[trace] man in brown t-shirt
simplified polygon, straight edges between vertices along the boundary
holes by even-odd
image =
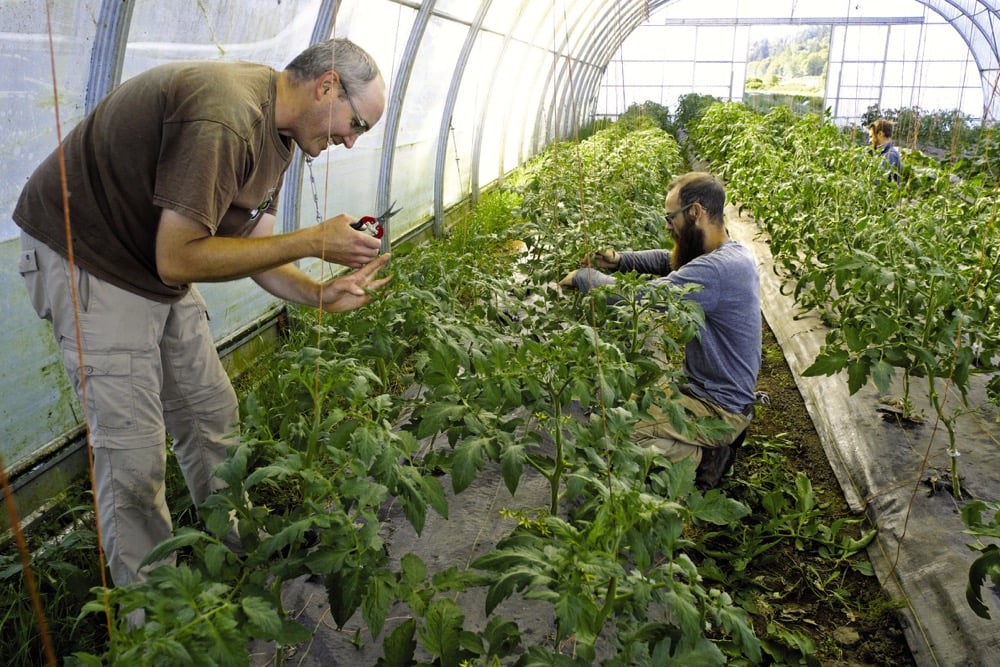
[[[292,233],[274,234],[277,197],[295,145],[311,158],[338,143],[348,148],[384,114],[386,85],[370,55],[346,39],[335,39],[308,47],[281,72],[263,65],[231,62],[196,62],[159,66],[132,78],[113,90],[36,170],[21,193],[13,218],[22,229],[20,267],[36,312],[52,323],[65,365],[79,395],[86,384],[86,419],[93,448],[98,509],[104,549],[116,586],[145,578],[138,565],[153,547],[172,534],[164,487],[167,432],[196,506],[222,485],[212,472],[237,440],[238,403],[208,329],[205,305],[192,283],[249,277],[276,297],[338,313],[365,305],[389,279],[376,276],[390,255],[379,256],[381,241],[349,227],[356,220],[345,213]],[[293,262],[311,256],[359,270],[323,284],[297,268]],[[74,276],[70,278],[69,237],[72,241]],[[65,165],[65,198],[60,161]]]

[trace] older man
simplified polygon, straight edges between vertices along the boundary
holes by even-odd
[[[13,217],[22,230],[21,271],[37,314],[51,322],[65,365],[78,393],[85,389],[87,422],[94,456],[98,513],[107,560],[116,586],[144,579],[140,563],[172,530],[164,489],[167,432],[196,506],[221,486],[213,471],[237,441],[238,398],[217,355],[208,324],[205,304],[192,283],[250,277],[275,296],[335,313],[363,306],[386,281],[376,275],[389,256],[378,257],[381,241],[349,227],[356,219],[344,214],[291,233],[273,235],[278,194],[295,147],[314,157],[331,145],[350,146],[382,117],[386,86],[371,56],[349,41],[338,39],[310,46],[281,71],[257,63],[193,62],[162,65],[133,77],[116,88],[66,136],[60,151],[54,151],[35,171],[22,192]],[[314,257],[360,270],[322,284],[295,266],[296,259]],[[63,165],[69,197],[63,198]],[[74,274],[68,259],[71,244]]]

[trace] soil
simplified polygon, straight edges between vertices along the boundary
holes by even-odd
[[[812,638],[820,664],[831,667],[882,666],[906,666],[915,664],[891,602],[883,591],[877,578],[851,570],[841,585],[845,587],[845,597],[857,607],[853,610],[831,605],[806,591],[797,600],[785,599],[789,607],[777,613],[798,631]],[[817,495],[827,505],[825,521],[827,525],[838,518],[852,516],[790,370],[771,331],[765,324],[763,331],[763,361],[758,380],[758,390],[768,395],[769,404],[758,408],[744,454],[737,458],[733,472],[735,478],[751,478],[754,467],[762,465],[753,455],[753,442],[771,438],[780,438],[795,446],[785,451],[789,465],[807,475]],[[774,562],[786,564],[760,573],[760,577],[781,579],[796,571],[800,556],[789,546]],[[788,587],[795,582],[785,582]]]

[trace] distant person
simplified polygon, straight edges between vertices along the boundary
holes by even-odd
[[[868,127],[871,143],[875,151],[880,153],[886,162],[891,180],[898,183],[900,179],[901,165],[901,158],[899,150],[894,146],[892,138],[893,132],[893,123],[887,119],[879,118],[872,122]]]
[[[336,39],[310,46],[279,72],[266,65],[237,62],[190,62],[162,65],[135,76],[110,92],[29,178],[12,216],[23,232],[19,267],[37,315],[51,322],[67,370],[78,395],[85,375],[86,415],[94,456],[95,491],[103,545],[114,583],[119,586],[145,579],[139,563],[173,531],[164,488],[167,434],[196,507],[224,484],[212,474],[238,440],[238,399],[216,352],[205,303],[193,283],[227,281],[248,277],[274,296],[334,313],[365,306],[389,279],[376,277],[390,256],[378,256],[382,241],[350,227],[355,218],[342,214],[302,230],[274,235],[277,198],[296,146],[313,158],[332,145],[350,146],[382,117],[386,85],[372,57],[347,39]],[[309,256],[359,269],[323,284],[295,266],[295,261]],[[64,157],[75,272],[70,275],[59,157]],[[81,327],[74,326],[74,288]]]
[[[687,343],[683,365],[687,378],[679,400],[691,417],[720,419],[732,429],[716,439],[701,432],[681,433],[672,428],[670,420],[656,404],[649,411],[655,421],[640,421],[633,436],[637,443],[654,448],[675,462],[689,457],[697,464],[696,483],[702,490],[716,487],[735,461],[735,450],[731,445],[748,427],[753,416],[756,383],[761,362],[761,319],[758,274],[754,258],[748,248],[729,238],[724,222],[725,188],[709,173],[691,172],[670,183],[666,199],[666,226],[674,241],[672,252],[664,249],[622,252],[606,248],[587,261],[595,268],[580,268],[568,274],[558,284],[586,292],[597,286],[614,284],[615,278],[599,271],[631,271],[658,276],[650,285],[664,284],[676,287],[695,285],[701,288],[684,295],[700,305],[706,318],[699,337]]]

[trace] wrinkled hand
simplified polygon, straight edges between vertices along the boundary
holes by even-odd
[[[323,260],[352,268],[359,268],[364,267],[377,257],[382,245],[380,240],[364,232],[349,227],[356,219],[345,214],[341,214],[320,223],[316,228],[317,232],[320,236],[321,250],[319,255]]]
[[[324,285],[322,293],[322,308],[328,312],[343,312],[355,309],[367,304],[376,296],[374,292],[380,289],[391,280],[391,275],[384,278],[376,278],[378,271],[388,263],[391,254],[387,253],[380,256],[353,273],[338,278]]]
[[[602,270],[616,270],[620,264],[621,256],[614,248],[606,248],[595,253],[592,260],[593,266]]]

